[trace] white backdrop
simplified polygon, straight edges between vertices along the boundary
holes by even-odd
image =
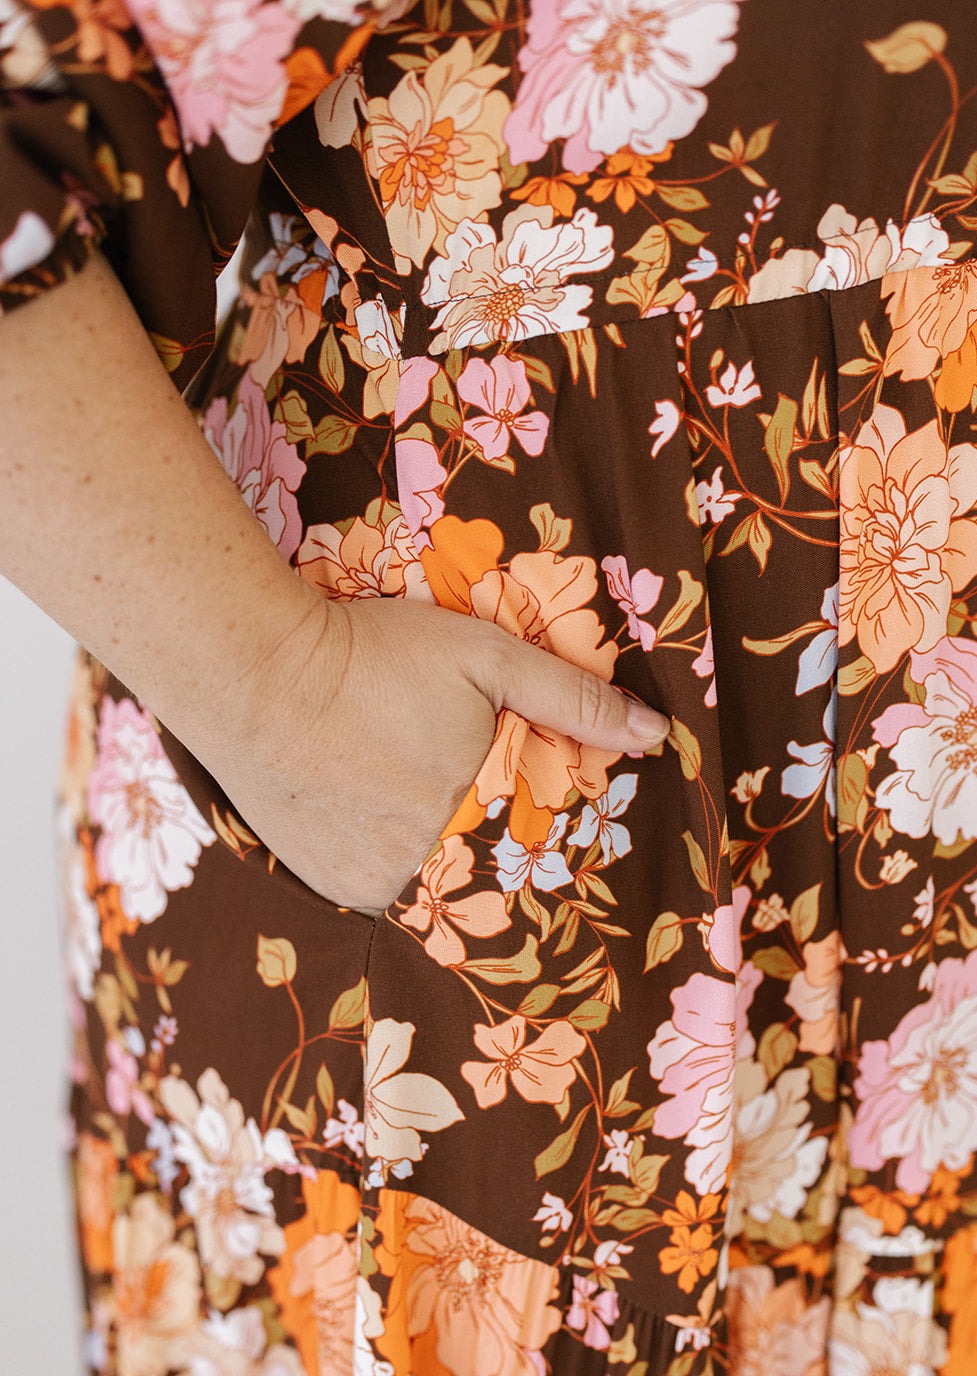
[[[60,915],[56,888],[52,804],[61,746],[62,724],[72,647],[67,635],[0,577],[0,664],[5,665],[0,707],[0,1066],[0,1371],[11,1376],[76,1376],[81,1370],[78,1339],[78,1307],[66,1173],[61,1149],[66,1020],[60,960]]]

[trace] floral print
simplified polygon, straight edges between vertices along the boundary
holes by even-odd
[[[325,598],[412,597],[494,623],[671,714],[669,739],[646,759],[584,747],[506,709],[472,786],[402,894],[379,919],[332,906],[283,869],[202,767],[103,666],[80,654],[68,714],[60,828],[72,1039],[72,1157],[85,1294],[85,1364],[102,1376],[869,1376],[969,1376],[977,1326],[977,477],[977,186],[974,16],[964,0],[922,10],[766,0],[450,0],[13,3],[0,4],[0,306],[11,310],[76,272],[96,246],[111,260],[210,445],[282,558]],[[214,277],[245,230],[238,294],[214,340]]]

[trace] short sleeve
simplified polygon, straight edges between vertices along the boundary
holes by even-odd
[[[386,6],[378,0],[375,9],[347,0],[205,0],[0,0],[0,312],[8,311],[78,272],[97,247],[107,255],[178,386],[186,384],[213,346],[216,276],[236,246],[256,197],[277,126],[297,113],[357,54]]]

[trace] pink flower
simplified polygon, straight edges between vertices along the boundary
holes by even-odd
[[[535,456],[542,452],[549,426],[549,418],[539,410],[522,414],[532,399],[524,361],[497,354],[489,364],[477,357],[470,360],[458,380],[457,393],[468,405],[479,407],[485,414],[464,420],[464,433],[480,445],[486,458],[490,460],[498,459],[508,451],[513,433],[525,452]]]
[[[712,630],[711,624],[707,629],[701,652],[692,663],[693,672],[700,678],[709,678],[710,682],[707,688],[704,699],[704,705],[708,707],[716,707],[717,701]]]
[[[910,1193],[923,1193],[938,1167],[961,1172],[977,1147],[977,951],[964,959],[946,959],[936,967],[931,998],[904,1015],[887,1041],[864,1042],[855,1089],[857,1109],[849,1140],[851,1164],[869,1170],[878,1170],[888,1161],[896,1161],[895,1184]]]
[[[306,465],[294,446],[287,442],[285,424],[272,420],[263,391],[249,373],[245,373],[240,382],[236,403],[229,415],[227,397],[218,397],[211,404],[201,420],[204,434],[228,474],[239,488],[246,503],[278,548],[283,558],[289,560],[298,548],[302,535],[302,524],[295,494],[306,471]]]
[[[417,438],[400,438],[395,441],[398,492],[401,508],[416,550],[432,546],[428,528],[444,514],[444,504],[438,491],[447,478],[447,471],[439,460],[436,448],[429,441]]]
[[[748,361],[739,371],[733,363],[729,362],[717,384],[708,385],[705,390],[706,397],[710,404],[716,407],[731,406],[735,408],[742,408],[761,397],[761,391],[755,380],[754,370],[752,361]]]
[[[500,1103],[505,1097],[508,1078],[522,1098],[529,1102],[559,1104],[577,1074],[571,1062],[585,1050],[585,1040],[568,1021],[557,1021],[548,1025],[534,1043],[526,1047],[526,1019],[517,1013],[494,1027],[478,1023],[474,1029],[475,1046],[490,1062],[464,1062],[460,1068],[462,1075],[473,1088],[479,1107],[483,1109]]]
[[[288,77],[282,60],[288,55],[302,21],[278,3],[265,4],[262,0],[129,0],[128,6],[160,70],[178,112],[185,149],[206,145],[215,132],[235,162],[250,164],[260,159],[285,97]]]
[[[641,619],[641,614],[648,612],[656,605],[663,586],[664,579],[643,567],[630,576],[625,556],[606,556],[600,565],[606,576],[609,591],[627,615],[629,633],[633,639],[639,641],[644,650],[649,651],[655,646],[656,628]]]
[[[127,916],[146,923],[158,918],[167,905],[169,892],[189,886],[202,848],[216,841],[216,835],[201,816],[165,754],[148,713],[141,711],[130,698],[116,702],[107,697],[101,704],[97,758],[89,779],[88,804],[93,822],[102,828],[95,850],[96,867],[102,882],[118,884],[121,906]]]
[[[648,427],[648,432],[653,438],[653,443],[651,449],[651,457],[656,458],[664,446],[676,433],[681,416],[680,410],[671,400],[655,401],[655,418]]]
[[[734,57],[738,6],[730,0],[661,0],[653,6],[639,6],[628,0],[555,0],[530,6],[526,45],[519,53],[519,66],[525,75],[519,84],[517,99],[504,131],[513,164],[540,160],[556,139],[564,138],[563,163],[570,172],[592,172],[604,157],[626,146],[636,154],[653,155],[692,131],[706,110],[707,100],[701,91]]]
[[[692,1150],[686,1162],[686,1177],[702,1195],[722,1188],[732,1149],[733,1107],[733,1082],[738,1043],[741,1051],[747,1050],[746,1012],[762,975],[747,962],[735,983],[698,972],[670,995],[673,1017],[660,1025],[648,1046],[651,1076],[660,1081],[660,1093],[670,1096],[656,1108],[655,1130],[661,1137],[682,1139]]]
[[[736,502],[742,498],[743,494],[736,490],[727,490],[723,487],[721,466],[713,470],[712,479],[708,483],[703,480],[695,485],[695,494],[700,526],[708,520],[717,525],[733,512]]]
[[[106,1075],[106,1095],[109,1106],[113,1113],[126,1116],[132,1111],[147,1126],[152,1124],[154,1117],[153,1107],[148,1097],[138,1086],[139,1074],[136,1058],[115,1039],[110,1039],[106,1045],[106,1054],[110,1067]]]
[[[394,416],[395,424],[399,426],[426,402],[431,395],[432,381],[440,370],[439,364],[433,358],[418,355],[399,361],[399,379]]]
[[[423,865],[415,903],[403,913],[400,919],[406,926],[428,934],[424,942],[424,951],[442,966],[456,966],[466,958],[465,946],[455,927],[468,936],[483,938],[495,935],[512,925],[502,893],[496,890],[476,893],[464,898],[448,899],[447,895],[465,887],[471,882],[474,854],[460,836],[452,835],[444,839],[438,849]]]
[[[610,1346],[611,1340],[610,1330],[618,1318],[619,1310],[618,1297],[613,1290],[601,1288],[595,1280],[581,1276],[575,1276],[572,1303],[566,1317],[567,1327],[582,1332],[584,1346],[605,1352]]]
[[[977,836],[977,644],[962,637],[945,637],[928,653],[911,652],[911,677],[925,689],[924,704],[903,703],[890,705],[873,724],[873,737],[889,750],[897,770],[883,779],[876,789],[876,804],[887,810],[894,829],[917,838],[931,835],[948,847],[961,835],[971,841]]]

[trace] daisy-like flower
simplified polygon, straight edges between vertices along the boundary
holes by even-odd
[[[566,1207],[562,1198],[545,1191],[540,1207],[534,1215],[532,1220],[540,1223],[542,1233],[552,1232],[556,1233],[566,1231],[572,1222],[572,1214]]]
[[[569,1021],[561,1020],[550,1023],[533,1043],[526,1045],[526,1019],[517,1013],[494,1027],[476,1023],[473,1034],[476,1047],[489,1061],[465,1061],[460,1068],[461,1074],[471,1085],[480,1108],[488,1108],[503,1101],[509,1081],[522,1098],[529,1102],[559,1104],[577,1075],[572,1060],[583,1053],[587,1043]]]
[[[445,837],[438,848],[422,867],[416,900],[401,916],[400,921],[408,927],[427,934],[424,941],[425,951],[442,966],[456,966],[465,959],[466,951],[463,937],[483,938],[495,935],[512,925],[502,894],[496,890],[484,891],[457,898],[448,897],[471,882],[474,854],[459,835]]]
[[[478,357],[471,359],[458,379],[457,391],[462,400],[484,414],[466,417],[463,425],[464,433],[480,445],[486,459],[495,460],[506,454],[514,437],[527,454],[535,456],[542,452],[549,427],[549,418],[539,410],[525,412],[532,399],[524,361],[497,354],[489,363]]]
[[[628,854],[632,848],[630,835],[626,827],[614,820],[625,812],[635,796],[638,779],[637,774],[623,774],[614,778],[605,794],[585,806],[576,829],[568,838],[568,843],[586,848],[599,838],[603,862],[606,866],[614,859]]]
[[[575,1276],[572,1303],[566,1317],[566,1327],[580,1332],[585,1346],[605,1352],[611,1345],[610,1330],[618,1318],[619,1310],[618,1297],[614,1291],[600,1287],[598,1282],[588,1277]]]
[[[528,849],[513,839],[507,827],[502,838],[492,850],[498,865],[497,875],[500,886],[504,892],[514,892],[527,885],[545,892],[551,892],[573,880],[559,847],[569,822],[569,814],[561,813],[555,817],[546,838]]]
[[[630,1136],[626,1129],[616,1129],[603,1136],[603,1143],[607,1149],[604,1159],[598,1167],[599,1171],[610,1171],[621,1175],[625,1177],[629,1177],[629,1158],[631,1146]]]
[[[717,383],[708,385],[705,390],[706,398],[712,406],[719,408],[726,406],[742,408],[761,397],[761,391],[755,380],[753,364],[750,359],[740,370],[730,361]]]

